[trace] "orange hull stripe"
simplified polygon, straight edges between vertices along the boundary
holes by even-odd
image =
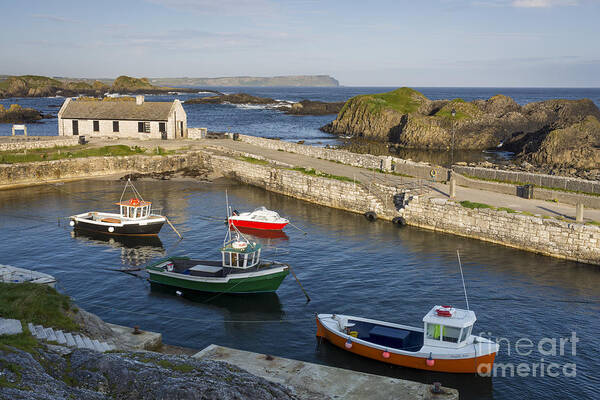
[[[383,351],[353,341],[351,350],[345,348],[346,339],[331,332],[323,327],[317,317],[317,331],[316,335],[324,338],[334,345],[354,354],[391,364],[412,368],[441,372],[462,373],[487,373],[492,368],[496,353],[494,353],[474,358],[460,359],[436,359],[433,366],[427,366],[426,362],[426,358],[397,354],[390,352],[390,357],[386,359],[382,356]],[[481,371],[476,371],[481,363]]]

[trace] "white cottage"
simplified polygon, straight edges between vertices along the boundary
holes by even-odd
[[[150,139],[175,139],[188,137],[187,116],[180,101],[176,99],[172,102],[144,102],[144,96],[136,96],[136,100],[105,100],[75,99],[67,98],[58,113],[58,130],[60,136],[84,135],[91,138],[95,136]]]

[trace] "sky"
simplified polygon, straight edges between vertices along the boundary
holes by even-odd
[[[29,74],[76,77],[113,78],[123,74],[139,77],[184,77],[255,76],[318,74],[332,75],[344,86],[600,87],[600,0],[361,0],[299,0],[295,1],[255,0],[84,0],[20,1],[0,0],[0,74],[18,75]]]

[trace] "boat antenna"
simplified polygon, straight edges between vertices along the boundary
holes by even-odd
[[[131,180],[132,179],[128,178],[120,199],[119,202],[122,202],[124,196],[129,185],[131,188],[135,197],[141,199],[139,200],[144,201],[142,196],[141,195],[137,190],[131,181]]]
[[[226,202],[226,214],[228,219],[230,215],[229,210],[230,212],[228,201],[228,193],[226,188],[225,192]]]
[[[469,310],[469,306],[466,288],[464,278],[460,256],[458,248],[456,251],[460,270],[463,287],[466,303],[467,310]]]

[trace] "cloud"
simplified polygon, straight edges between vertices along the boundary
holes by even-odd
[[[578,4],[578,0],[514,0],[510,3],[513,7],[522,8],[547,8],[561,6],[574,6]]]
[[[72,23],[77,22],[77,21],[63,17],[54,15],[46,14],[32,14],[31,17],[39,19],[42,19],[54,22],[67,23]]]

